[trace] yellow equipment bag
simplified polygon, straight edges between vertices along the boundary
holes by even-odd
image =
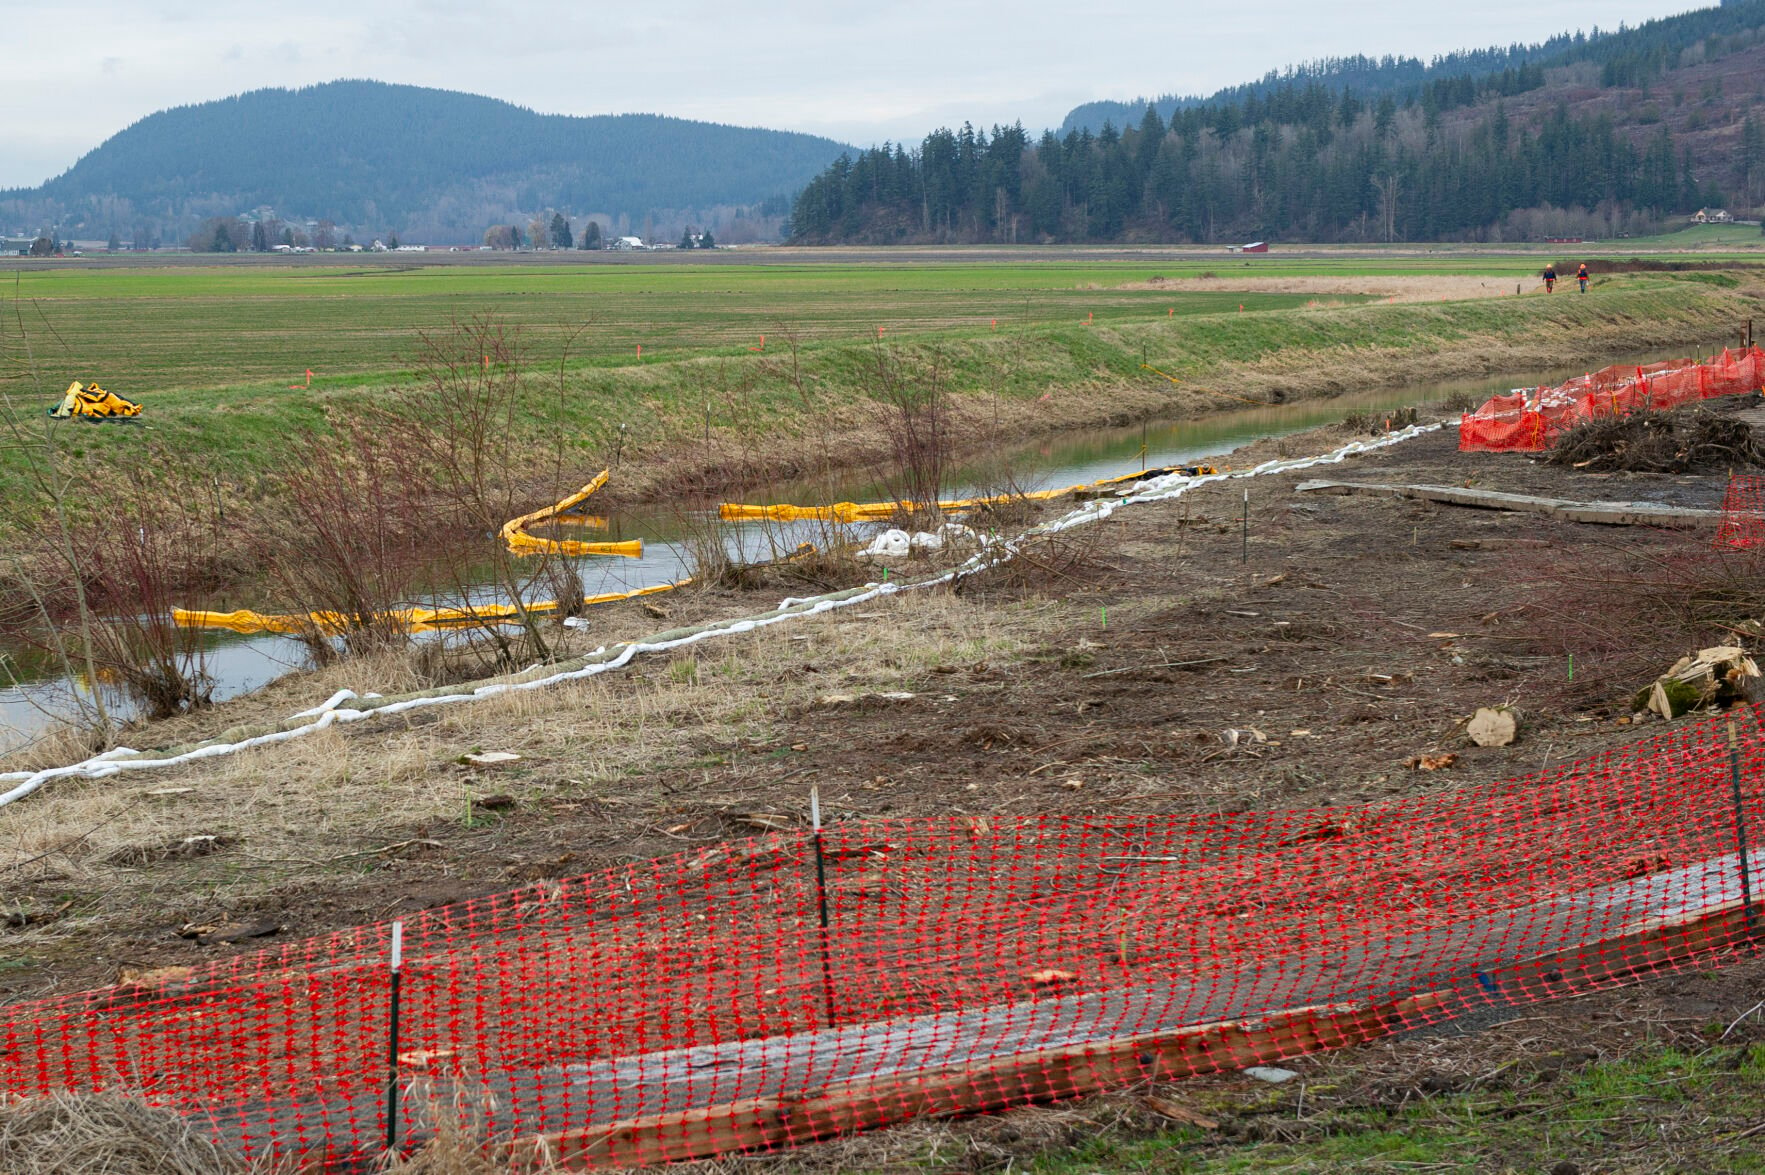
[[[95,383],[84,384],[76,380],[70,384],[60,404],[48,411],[48,415],[57,418],[78,417],[95,420],[132,418],[140,416],[141,406],[104,389]]]

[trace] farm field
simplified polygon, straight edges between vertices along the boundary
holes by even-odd
[[[1119,286],[1157,276],[1157,267],[1000,265],[881,268],[869,266],[423,266],[174,268],[73,270],[21,273],[7,296],[18,303],[10,315],[8,390],[28,380],[18,361],[26,334],[45,385],[60,377],[97,379],[123,394],[139,396],[196,389],[284,386],[311,367],[318,378],[334,382],[404,370],[421,345],[421,335],[443,332],[454,319],[488,314],[521,331],[534,361],[548,364],[570,354],[579,365],[628,365],[661,362],[689,353],[746,352],[766,334],[819,341],[910,334],[1006,331],[1091,321],[1106,324],[1190,315],[1295,309],[1314,299],[1305,294],[1162,293]]]
[[[1602,250],[1623,248],[1641,251],[1672,250],[1705,250],[1740,253],[1757,253],[1765,250],[1765,236],[1757,223],[1717,225],[1691,225],[1654,236],[1630,238],[1618,241],[1600,243],[1597,247]]]
[[[20,264],[7,284],[0,391],[37,395],[56,392],[71,378],[95,379],[133,398],[200,389],[282,390],[311,368],[321,389],[395,377],[408,370],[425,334],[441,333],[456,319],[489,314],[520,331],[532,361],[548,365],[568,356],[575,367],[664,362],[691,354],[748,354],[766,336],[816,342],[1020,332],[1081,324],[1107,327],[1221,313],[1287,311],[1393,295],[1463,298],[1507,293],[1507,282],[1535,286],[1536,257],[1378,254],[1240,258],[1195,252],[1145,260],[1026,259],[917,251],[900,263],[878,260],[875,251],[770,250],[728,255],[715,264],[683,263],[668,255],[577,264],[573,258],[529,264],[481,264],[476,256],[412,263],[400,258],[326,258],[312,265],[265,257],[211,264],[205,259],[75,260],[57,265]]]
[[[74,457],[96,471],[155,446],[207,464],[223,480],[273,471],[290,437],[331,428],[328,416],[396,402],[410,387],[426,338],[449,344],[456,322],[484,316],[517,332],[531,390],[530,409],[515,422],[525,444],[565,443],[583,464],[641,457],[645,466],[618,484],[643,494],[642,479],[681,459],[702,468],[670,471],[728,482],[730,467],[768,465],[774,443],[796,450],[809,433],[854,435],[852,461],[870,460],[862,435],[878,361],[931,373],[971,409],[983,398],[994,425],[1016,435],[1224,408],[1249,397],[1303,397],[1441,377],[1591,361],[1648,346],[1719,343],[1747,318],[1741,278],[1726,273],[1620,274],[1600,281],[1588,298],[1512,296],[1536,291],[1536,258],[1261,258],[1234,271],[1217,253],[1107,262],[1078,256],[1026,264],[953,251],[934,261],[872,262],[864,254],[780,249],[707,265],[657,261],[502,265],[409,263],[401,259],[235,259],[226,264],[18,264],[6,285],[0,327],[0,393],[22,420],[51,404],[72,379],[93,380],[147,407],[141,426],[74,431],[65,438]]]

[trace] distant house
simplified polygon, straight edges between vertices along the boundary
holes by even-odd
[[[622,236],[613,239],[607,246],[612,251],[631,251],[644,250],[648,248],[641,238],[633,236]]]
[[[1228,245],[1228,253],[1269,253],[1269,244],[1260,241],[1242,245]]]
[[[1705,208],[1700,210],[1691,217],[1692,222],[1698,224],[1729,224],[1734,222],[1734,216],[1726,210]]]

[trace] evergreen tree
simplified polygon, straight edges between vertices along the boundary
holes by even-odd
[[[692,231],[690,225],[683,230],[683,235],[677,247],[684,250],[690,250],[694,248],[695,244]]]
[[[251,238],[251,246],[254,252],[264,253],[270,250],[266,231],[262,220],[253,223]]]
[[[581,248],[587,250],[599,250],[603,248],[603,242],[602,233],[598,221],[590,219],[586,225],[581,237]]]
[[[1745,203],[1751,207],[1765,202],[1765,128],[1752,113],[1743,120],[1741,142],[1741,170]],[[1765,228],[1765,217],[1761,225]]]
[[[1149,104],[1138,128],[1138,139],[1136,148],[1140,170],[1144,173],[1149,172],[1163,140],[1165,128],[1155,107]]]
[[[715,241],[711,229],[707,228],[702,232],[697,248],[704,249],[711,249],[715,248]]]
[[[1388,139],[1395,126],[1396,112],[1396,103],[1390,95],[1385,95],[1378,103],[1375,115],[1375,133],[1380,140]]]
[[[568,222],[561,213],[554,213],[549,228],[552,247],[558,249],[569,249],[573,247],[573,236]]]

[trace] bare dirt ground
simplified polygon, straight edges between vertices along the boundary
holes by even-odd
[[[0,998],[16,1001],[115,981],[124,969],[189,964],[251,949],[268,935],[298,937],[805,821],[811,782],[835,820],[914,816],[1212,812],[1348,804],[1520,775],[1640,738],[1628,697],[1712,631],[1626,599],[1625,577],[1705,567],[1711,532],[1592,527],[1538,516],[1403,501],[1296,493],[1309,478],[1467,485],[1562,497],[1718,505],[1727,474],[1595,475],[1514,455],[1460,454],[1452,427],[1334,467],[1207,487],[1173,503],[1134,507],[1033,550],[1033,558],[948,590],[918,592],[653,659],[588,683],[340,728],[285,745],[168,772],[49,787],[0,819]],[[1513,1014],[1505,1027],[1474,1035],[1439,1034],[1295,1062],[1322,1097],[1344,1105],[1397,1104],[1503,1072],[1575,1067],[1652,1042],[1692,1039],[1757,1002],[1765,965],[1757,961]],[[1086,1134],[1105,1114],[1145,1126],[1147,1113],[1119,1096],[939,1130],[994,1168]],[[626,639],[699,618],[760,612],[787,592],[695,592],[601,614],[586,640]],[[347,666],[285,682],[218,715],[136,732],[134,746],[180,742],[194,731],[310,707],[341,684],[386,689]],[[1239,1125],[1196,1146],[1227,1149],[1268,1137],[1288,1104],[1230,1074],[1181,1087]],[[910,1129],[777,1160],[831,1170],[917,1165],[930,1135]],[[1506,749],[1470,746],[1461,725],[1476,707],[1507,702],[1524,713],[1521,740]],[[1362,421],[1232,453],[1229,465],[1332,450],[1370,427]],[[459,757],[478,748],[522,755],[501,771],[463,767]],[[1413,758],[1456,752],[1447,770],[1415,770]],[[1256,730],[1264,739],[1227,746],[1225,730]],[[830,705],[827,695],[913,694]],[[1244,485],[1250,486],[1248,543],[1241,529]],[[1749,1020],[1735,1040],[1765,1040]]]
[[[1118,288],[1203,292],[1224,290],[1260,293],[1316,294],[1321,298],[1343,295],[1369,295],[1398,302],[1429,302],[1450,299],[1456,301],[1521,293],[1513,280],[1484,275],[1291,276],[1287,277],[1252,276],[1223,265],[1219,275],[1190,278],[1156,278],[1143,282],[1127,283]],[[1528,289],[1541,286],[1537,278],[1530,278],[1519,284]]]

